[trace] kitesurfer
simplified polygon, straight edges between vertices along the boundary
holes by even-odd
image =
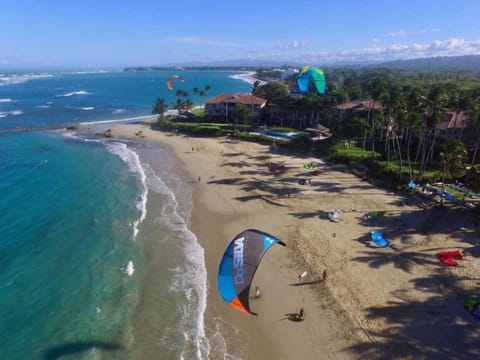
[[[297,315],[298,320],[304,320],[304,316],[305,314],[304,309],[302,306],[299,311],[298,316]]]

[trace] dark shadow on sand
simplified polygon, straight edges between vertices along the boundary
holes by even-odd
[[[309,285],[313,285],[318,284],[323,282],[323,280],[321,279],[317,279],[319,280],[315,280],[306,282],[293,283],[289,285],[292,286],[296,286],[294,287]]]
[[[299,313],[287,313],[286,315],[285,313],[285,318],[283,318],[293,322],[302,322],[306,319],[304,317],[300,317]]]

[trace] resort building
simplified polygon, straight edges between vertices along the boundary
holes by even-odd
[[[460,139],[467,147],[471,146],[475,144],[477,139],[477,132],[472,127],[467,116],[464,112],[445,112],[444,115],[445,120],[437,126],[435,131],[436,133],[435,135],[438,140],[442,141],[454,138]]]
[[[236,94],[221,94],[205,102],[205,111],[206,115],[215,118],[229,119],[234,111],[237,104],[241,104],[247,107],[252,113],[254,119],[259,119],[261,110],[266,106],[267,100],[248,94],[234,93]]]
[[[362,112],[370,110],[382,110],[383,108],[382,104],[378,101],[375,101],[371,99],[367,100],[358,99],[349,102],[340,104],[341,105],[336,106],[336,109],[346,113]]]

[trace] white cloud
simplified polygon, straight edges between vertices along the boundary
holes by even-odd
[[[430,28],[430,29],[410,30],[401,29],[398,31],[392,32],[388,32],[386,35],[389,37],[403,37],[409,35],[415,35],[429,33],[433,33],[440,32],[440,28]]]
[[[382,61],[417,58],[428,57],[466,55],[480,54],[480,40],[468,41],[463,39],[453,38],[446,40],[438,40],[428,44],[417,43],[409,44],[395,44],[387,47],[375,46],[363,48],[326,53],[312,53],[308,54],[312,61],[321,61],[324,63],[330,63],[338,61]]]
[[[423,29],[418,31],[417,33],[433,33],[440,32],[440,29],[438,28],[433,28],[429,29]]]
[[[281,50],[292,50],[305,48],[310,46],[311,42],[308,40],[293,40],[293,41],[286,43],[282,43],[277,45],[277,48]]]
[[[402,29],[396,32],[389,32],[388,31],[387,36],[392,37],[397,37],[406,35],[407,31]]]
[[[225,47],[243,47],[244,45],[240,43],[236,42],[226,41],[215,39],[209,39],[201,38],[186,36],[181,36],[177,37],[169,37],[165,39],[167,42],[171,42],[179,44],[196,45],[206,46]]]

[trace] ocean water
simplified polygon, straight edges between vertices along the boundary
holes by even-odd
[[[222,349],[222,332],[209,333],[205,326],[206,290],[206,273],[202,248],[188,226],[192,200],[190,187],[172,172],[172,155],[169,149],[158,144],[112,139],[98,139],[90,132],[76,133],[60,130],[7,133],[1,131],[22,128],[41,128],[75,123],[125,118],[149,114],[157,97],[165,98],[170,104],[176,100],[175,93],[166,89],[167,72],[130,73],[118,72],[84,72],[0,73],[0,346],[2,359],[188,359],[233,358]],[[249,92],[252,85],[231,77],[232,73],[183,71],[184,83],[177,86],[190,92],[195,87],[211,86],[208,97],[224,92]],[[199,106],[206,98],[191,97]]]

